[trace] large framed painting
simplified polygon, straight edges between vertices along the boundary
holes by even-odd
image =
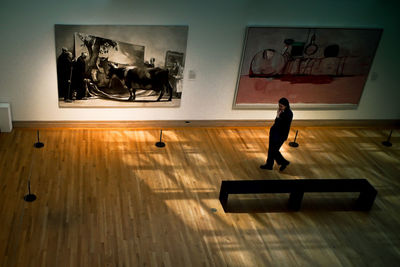
[[[309,109],[352,109],[357,108],[382,34],[382,29],[321,28],[256,27],[248,27],[246,35],[242,58],[233,106],[236,109],[267,109],[276,108],[278,100],[282,97],[286,97],[290,101],[292,108]]]
[[[146,26],[124,25],[111,26],[101,25],[55,25],[55,35],[57,70],[58,103],[60,108],[79,107],[176,107],[180,105],[183,88],[183,81],[188,31],[188,26]]]

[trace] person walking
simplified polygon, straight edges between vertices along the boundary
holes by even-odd
[[[278,103],[277,115],[274,123],[270,130],[269,135],[269,141],[268,156],[265,164],[260,166],[261,169],[273,170],[274,161],[276,161],[279,166],[280,164],[280,171],[282,171],[291,163],[283,157],[279,150],[288,137],[293,116],[290,106],[289,101],[285,98],[281,98]]]

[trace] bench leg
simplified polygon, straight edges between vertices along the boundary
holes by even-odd
[[[222,187],[221,186],[220,192],[219,199],[222,206],[225,212],[227,212],[227,206],[228,196],[228,192]]]
[[[364,211],[367,211],[371,209],[377,194],[377,191],[375,191],[369,190],[371,191],[366,191],[360,192],[359,198],[357,200],[356,205],[357,209]]]
[[[292,192],[290,195],[289,199],[289,203],[288,205],[291,210],[299,211],[301,206],[302,201],[304,193],[305,192]]]

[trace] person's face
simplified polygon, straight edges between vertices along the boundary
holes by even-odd
[[[286,108],[286,106],[280,103],[279,102],[279,106],[278,106],[280,111],[284,111]]]

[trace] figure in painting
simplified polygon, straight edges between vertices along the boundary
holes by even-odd
[[[171,81],[172,87],[173,85],[175,95],[179,98],[181,97],[182,91],[183,70],[183,68],[179,62],[175,61],[173,64],[172,68],[170,69]]]
[[[85,97],[86,95],[86,87],[85,83],[86,73],[86,62],[87,54],[86,52],[82,52],[80,57],[77,58],[73,65],[72,77],[73,89],[73,99],[81,99]]]
[[[144,66],[150,68],[154,68],[155,66],[155,58],[151,58],[149,63],[148,61],[144,62]]]
[[[64,101],[69,102],[71,101],[71,96],[70,92],[71,86],[72,64],[72,54],[67,48],[63,47],[62,49],[62,53],[60,55],[57,60],[57,68],[58,88],[58,92],[59,98],[64,98]]]

